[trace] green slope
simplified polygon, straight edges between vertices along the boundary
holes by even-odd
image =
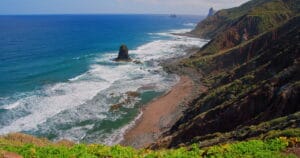
[[[295,136],[299,135],[300,90],[300,30],[299,1],[295,0],[284,1],[278,0],[253,0],[239,7],[231,9],[219,11],[216,15],[201,22],[193,32],[201,36],[208,36],[213,39],[198,52],[187,59],[182,60],[177,66],[183,68],[187,67],[195,69],[203,75],[199,82],[208,87],[208,91],[199,95],[188,107],[183,117],[158,142],[152,145],[152,148],[171,147],[176,147],[193,143],[199,143],[200,146],[204,146],[259,137],[259,135],[267,137],[273,130],[279,133],[292,132]],[[260,124],[268,125],[268,122],[281,118],[286,118],[274,128],[261,128]],[[293,116],[295,124],[286,124],[283,122],[288,120],[289,116]],[[248,39],[242,39],[245,27],[247,30]]]
[[[212,39],[209,45],[207,45],[201,50],[202,54],[213,54],[223,50],[229,49],[245,41],[244,37],[246,36],[248,40],[254,38],[258,35],[275,27],[286,22],[287,20],[296,15],[299,11],[299,0],[253,0],[239,7],[230,9],[222,10],[198,24],[196,28],[191,33],[200,37]]]
[[[44,139],[35,138],[31,136],[20,134],[11,134],[0,138],[0,157],[4,157],[8,155],[8,152],[16,153],[26,158],[111,158],[109,157],[116,158],[181,158],[220,157],[262,157],[266,158],[268,157],[273,158],[278,157],[297,157],[291,153],[286,153],[287,149],[299,145],[299,138],[291,138],[281,137],[264,141],[258,140],[253,140],[242,142],[238,142],[230,144],[226,144],[204,148],[200,148],[195,144],[188,147],[183,147],[176,149],[170,149],[166,150],[164,149],[155,151],[146,149],[137,150],[130,147],[115,146],[111,147],[102,145],[92,144],[87,145],[83,144],[61,143],[52,143]]]

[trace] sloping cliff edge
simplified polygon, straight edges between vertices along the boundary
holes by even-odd
[[[202,147],[242,140],[246,140],[254,138],[263,139],[279,136],[300,136],[300,66],[299,50],[300,48],[300,15],[299,17],[300,4],[300,0],[252,0],[238,7],[219,11],[201,22],[197,26],[190,34],[203,38],[208,38],[212,40],[195,54],[177,63],[177,67],[195,69],[202,77],[199,81],[208,88],[207,92],[201,94],[188,105],[189,107],[185,112],[184,116],[156,143],[153,144],[149,147],[153,149],[162,148],[169,148],[185,146],[195,143]]]

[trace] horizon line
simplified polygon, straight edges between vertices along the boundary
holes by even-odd
[[[165,13],[40,13],[26,14],[28,13],[22,14],[22,13],[20,14],[0,14],[0,16],[40,16],[63,15],[172,15],[174,14],[180,16],[205,16],[207,15],[195,14],[181,14],[169,13],[171,14]]]

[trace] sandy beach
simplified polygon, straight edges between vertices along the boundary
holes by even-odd
[[[124,137],[124,141],[120,144],[130,146],[137,148],[147,147],[146,146],[152,143],[164,132],[168,129],[178,120],[181,115],[182,111],[180,105],[184,100],[186,98],[192,93],[193,87],[193,81],[189,77],[185,76],[181,76],[180,80],[169,92],[155,100],[151,102],[142,109],[143,116],[137,121],[135,126],[131,129],[127,131]]]

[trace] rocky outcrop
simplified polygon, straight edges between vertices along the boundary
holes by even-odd
[[[129,55],[129,51],[127,46],[123,44],[123,45],[120,46],[119,51],[118,57],[114,60],[118,61],[131,61],[131,59]]]
[[[133,91],[129,91],[127,92],[126,93],[126,99],[119,103],[115,104],[110,107],[110,111],[112,112],[120,110],[124,105],[126,105],[131,104],[134,100],[140,96],[140,93],[138,92]],[[112,92],[111,96],[115,95]]]
[[[212,7],[211,9],[210,7],[209,12],[207,16],[208,17],[213,16],[216,12]]]

